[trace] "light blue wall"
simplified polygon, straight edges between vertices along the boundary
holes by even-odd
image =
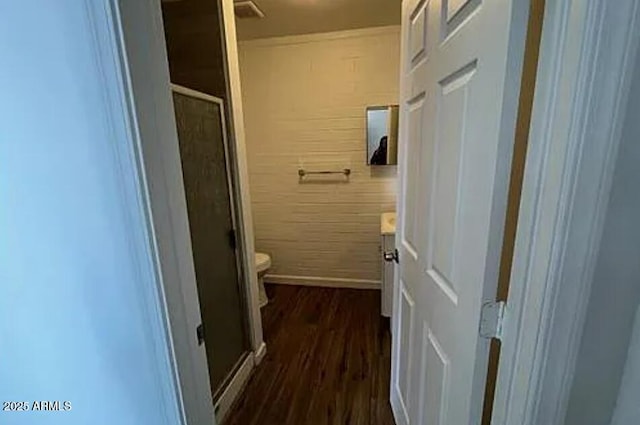
[[[0,424],[94,425],[175,424],[180,416],[170,377],[167,355],[153,338],[152,324],[159,314],[144,301],[154,283],[139,273],[143,252],[136,248],[132,230],[143,224],[138,206],[124,200],[123,185],[128,170],[121,170],[114,146],[124,142],[108,130],[104,102],[105,88],[92,44],[95,36],[88,24],[88,2],[81,1],[21,0],[0,2],[0,401],[32,402],[38,400],[70,401],[73,408],[68,412],[0,412]]]

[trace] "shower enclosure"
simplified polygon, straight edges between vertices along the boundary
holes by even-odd
[[[172,84],[175,112],[195,269],[202,319],[202,328],[198,329],[199,338],[205,343],[212,393],[215,401],[219,398],[228,380],[249,352],[250,344],[248,335],[247,310],[241,284],[243,271],[236,233],[236,212],[234,206],[229,150],[226,133],[224,104],[222,99]]]

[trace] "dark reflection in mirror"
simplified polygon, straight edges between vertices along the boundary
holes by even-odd
[[[393,105],[387,106],[376,106],[368,107],[366,111],[366,118],[367,126],[366,130],[367,154],[367,165],[393,165],[397,164],[397,146],[398,124],[398,106]]]

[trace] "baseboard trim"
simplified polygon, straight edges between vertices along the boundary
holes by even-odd
[[[254,353],[255,365],[259,365],[262,361],[266,354],[266,343],[262,342],[259,347]]]
[[[242,363],[220,397],[214,407],[215,411],[216,422],[222,425],[233,404],[244,388],[250,377],[255,364],[254,354],[249,354]]]
[[[381,282],[378,280],[356,279],[305,276],[270,274],[266,274],[264,278],[265,282],[277,284],[305,286],[326,287],[337,288],[360,289],[381,289]]]

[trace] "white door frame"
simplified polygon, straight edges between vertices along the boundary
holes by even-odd
[[[175,362],[175,372],[180,384],[180,396],[188,424],[216,424],[209,379],[205,347],[198,345],[195,330],[201,319],[192,253],[177,134],[170,85],[170,80],[160,2],[153,0],[127,1],[103,0],[103,7],[109,17],[107,24],[112,32],[108,41],[111,49],[118,58],[124,79],[119,89],[127,103],[122,105],[130,117],[132,125],[132,143],[138,165],[148,210],[148,226],[161,291],[165,296],[169,315],[171,347]],[[253,351],[251,364],[259,363],[266,352],[262,331],[254,256],[254,247],[242,109],[235,32],[235,24],[232,0],[223,0],[222,19],[225,29],[225,47],[228,53],[230,95],[227,101],[231,119],[229,125],[234,136],[229,139],[234,151],[235,181],[238,185],[236,198],[240,210],[238,228],[243,241],[244,288],[249,310],[250,339]],[[243,375],[247,368],[243,367],[238,372]],[[232,385],[236,394],[240,389]]]
[[[148,208],[148,227],[155,253],[155,262],[160,284],[167,303],[176,372],[179,380],[186,424],[215,424],[214,412],[205,349],[196,342],[195,331],[201,320],[194,268],[175,119],[169,83],[169,75],[160,3],[152,0],[134,1],[103,0],[104,8],[109,9],[112,19],[113,35],[110,46],[118,54],[125,84],[120,88],[128,104],[123,105],[131,116],[133,139]]]
[[[607,205],[633,63],[640,36],[640,0],[548,0],[546,4],[535,95],[508,301],[492,425],[562,425],[564,419],[589,297],[593,270]]]
[[[638,46],[639,0],[618,0],[610,3],[599,0],[547,0],[538,74],[507,312],[492,424],[558,424],[562,422],[589,290],[595,248],[598,244],[619,138],[621,106],[625,104],[629,76],[627,72]],[[161,285],[158,289],[166,295],[170,318],[172,345],[187,423],[215,423],[204,350],[197,346],[193,333],[200,319],[176,131],[170,93],[167,60],[159,1],[129,1],[105,0],[111,34],[108,42],[118,57],[125,81],[119,83],[132,124],[132,143],[137,152],[141,177],[150,205],[148,222]],[[231,94],[230,99],[240,182],[245,244],[245,271],[255,280],[255,267],[249,256],[253,248],[241,98],[232,0],[222,0]],[[252,325],[259,325],[259,314],[252,310]],[[251,341],[262,340],[256,329]],[[258,296],[251,287],[251,301]]]
[[[228,126],[230,137],[229,141],[233,146],[233,159],[235,167],[235,180],[237,184],[235,196],[236,204],[239,209],[239,227],[244,247],[242,260],[244,264],[245,276],[245,292],[249,307],[249,322],[252,346],[255,356],[256,364],[259,364],[266,354],[266,345],[264,341],[260,309],[257,272],[255,262],[255,245],[249,179],[243,110],[235,19],[233,0],[213,0],[222,6],[220,11],[221,25],[223,32],[225,74],[228,84],[228,91],[227,108],[229,116]]]

